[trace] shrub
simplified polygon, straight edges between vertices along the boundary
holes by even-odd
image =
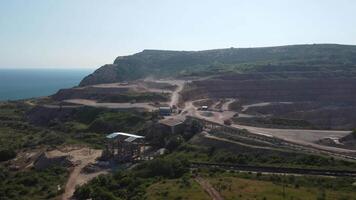
[[[184,173],[188,172],[188,164],[187,160],[183,159],[171,158],[160,158],[153,160],[142,164],[137,167],[136,168],[137,175],[143,177],[157,177],[176,178],[181,177]]]
[[[16,152],[14,150],[6,149],[4,150],[0,150],[0,162],[5,161],[11,160],[12,159],[16,157]]]
[[[355,128],[351,134],[355,139],[356,137],[356,130]]]

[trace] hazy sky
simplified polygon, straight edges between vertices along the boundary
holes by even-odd
[[[116,56],[135,53],[147,49],[195,50],[234,47],[248,47],[313,43],[331,43],[356,44],[356,0],[350,0],[0,0],[0,67],[5,68],[28,67],[98,67],[106,63],[112,63]]]

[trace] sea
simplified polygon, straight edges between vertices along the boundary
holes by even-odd
[[[70,88],[78,85],[83,78],[88,75],[94,71],[93,69],[0,69],[0,101],[13,100],[26,99],[35,97],[39,97],[51,95],[55,93],[60,89],[65,88]]]

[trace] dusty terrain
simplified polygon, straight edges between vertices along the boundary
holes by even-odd
[[[89,164],[97,162],[97,158],[101,156],[102,150],[87,148],[89,147],[80,146],[62,146],[57,148],[53,150],[47,150],[42,148],[38,149],[34,149],[29,151],[20,152],[14,160],[10,162],[12,168],[18,170],[25,170],[31,167],[39,167],[42,169],[55,165],[59,165],[66,168],[70,171],[70,174],[66,184],[61,189],[61,186],[58,186],[58,190],[63,189],[64,193],[62,195],[61,199],[66,200],[71,199],[77,185],[81,185],[86,183],[93,178],[101,174],[105,174],[109,172],[109,169],[105,168],[97,168],[100,169],[92,173],[83,173],[83,168]]]
[[[81,173],[82,169],[87,165],[90,163],[95,163],[97,158],[101,156],[102,150],[96,150],[88,148],[79,148],[81,149],[69,150],[67,152],[56,150],[47,153],[52,156],[57,156],[68,155],[72,157],[72,161],[77,164],[73,167],[68,180],[64,190],[65,191],[62,197],[63,200],[67,200],[71,198],[74,192],[77,185],[81,185],[87,182],[91,179],[101,174],[104,174],[108,172],[105,170],[89,174]]]
[[[184,84],[188,81],[178,80],[156,80],[147,79],[129,83],[113,83],[93,85],[60,90],[56,94],[51,97],[55,100],[69,105],[62,106],[56,105],[44,105],[45,107],[52,108],[61,108],[81,106],[85,106],[100,107],[112,109],[131,109],[136,108],[150,111],[157,110],[159,105],[170,105],[168,106],[178,105],[180,97],[180,93],[183,89]],[[152,93],[163,94],[169,94],[170,98],[170,102],[145,101],[147,102],[111,102],[110,99],[116,97],[116,95],[123,95],[133,93],[138,94]]]

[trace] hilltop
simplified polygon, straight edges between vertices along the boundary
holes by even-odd
[[[314,44],[312,45],[294,45],[273,47],[253,48],[233,48],[198,51],[180,51],[158,50],[145,50],[134,55],[117,57],[113,64],[108,64],[101,67],[81,81],[80,86],[104,83],[109,83],[139,79],[151,76],[160,78],[165,77],[205,76],[228,73],[254,73],[259,72],[264,73],[279,72],[319,72],[352,71],[356,70],[356,46],[332,44]]]

